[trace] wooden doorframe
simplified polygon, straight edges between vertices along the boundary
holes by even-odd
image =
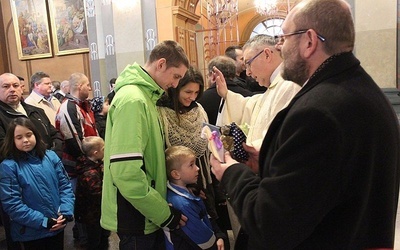
[[[6,38],[6,34],[3,19],[3,10],[0,1],[0,55],[3,55],[1,56],[0,57],[0,74],[4,73],[5,72],[9,72],[10,70],[9,64],[8,61],[8,53],[6,45],[7,43]]]

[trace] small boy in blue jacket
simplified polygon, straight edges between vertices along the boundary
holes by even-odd
[[[166,155],[166,163],[168,182],[167,200],[175,208],[181,211],[188,219],[185,226],[173,231],[165,231],[167,249],[172,249],[176,250],[181,249],[223,249],[224,245],[224,239],[227,239],[226,235],[220,231],[216,224],[211,222],[206,210],[206,208],[201,198],[193,194],[186,186],[189,184],[197,183],[198,173],[199,169],[195,163],[196,156],[194,151],[184,146],[171,146],[165,151]]]

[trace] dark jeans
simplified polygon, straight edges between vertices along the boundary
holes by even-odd
[[[163,231],[161,229],[151,234],[138,236],[136,235],[118,233],[119,239],[120,237],[119,249],[122,250],[164,250],[165,248],[165,240]]]
[[[87,250],[105,250],[109,248],[109,242],[108,240],[110,235],[110,231],[104,229],[100,226],[100,222],[96,224],[84,224],[86,225],[87,237]]]
[[[64,246],[64,231],[61,231],[61,232],[54,236],[31,241],[23,242],[21,242],[25,250],[63,250]]]
[[[10,223],[10,219],[7,213],[5,213],[0,202],[0,216],[4,227],[6,240],[8,250],[20,250],[22,249],[19,243],[12,240],[11,236],[10,227],[11,227]]]

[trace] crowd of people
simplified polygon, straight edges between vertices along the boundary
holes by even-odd
[[[400,132],[397,118],[390,103],[353,54],[355,34],[351,8],[344,0],[305,0],[298,3],[288,14],[282,25],[282,33],[276,36],[256,35],[242,46],[227,47],[224,55],[213,58],[208,65],[209,89],[200,71],[190,64],[183,48],[176,41],[166,40],[156,45],[143,66],[136,63],[127,66],[117,77],[110,80],[110,92],[107,96],[90,99],[91,86],[88,76],[74,72],[66,81],[52,81],[48,73],[38,71],[30,77],[30,94],[24,99],[24,79],[10,73],[0,74],[0,216],[5,229],[8,249],[63,249],[65,224],[72,223],[74,237],[85,249],[108,249],[110,232],[115,232],[119,239],[119,249],[185,250],[196,249],[225,250],[238,249],[393,249],[400,177]],[[220,136],[223,126],[238,129],[241,133],[232,132],[226,137]],[[234,230],[235,244],[231,247],[227,234],[228,230]],[[215,147],[225,149],[224,159],[215,155]],[[233,153],[240,149],[248,156],[240,159]],[[217,129],[204,136],[204,126]]]

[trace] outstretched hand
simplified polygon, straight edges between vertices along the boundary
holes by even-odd
[[[218,160],[211,154],[210,159],[210,163],[212,167],[211,169],[217,180],[221,181],[223,175],[226,169],[230,167],[232,165],[236,163],[238,163],[238,161],[234,160],[231,156],[229,152],[226,152],[225,155],[225,163],[222,163]]]
[[[218,92],[219,96],[223,98],[224,99],[226,99],[227,94],[228,90],[226,82],[224,76],[220,70],[215,66],[213,68],[213,79],[215,80],[217,92]]]

